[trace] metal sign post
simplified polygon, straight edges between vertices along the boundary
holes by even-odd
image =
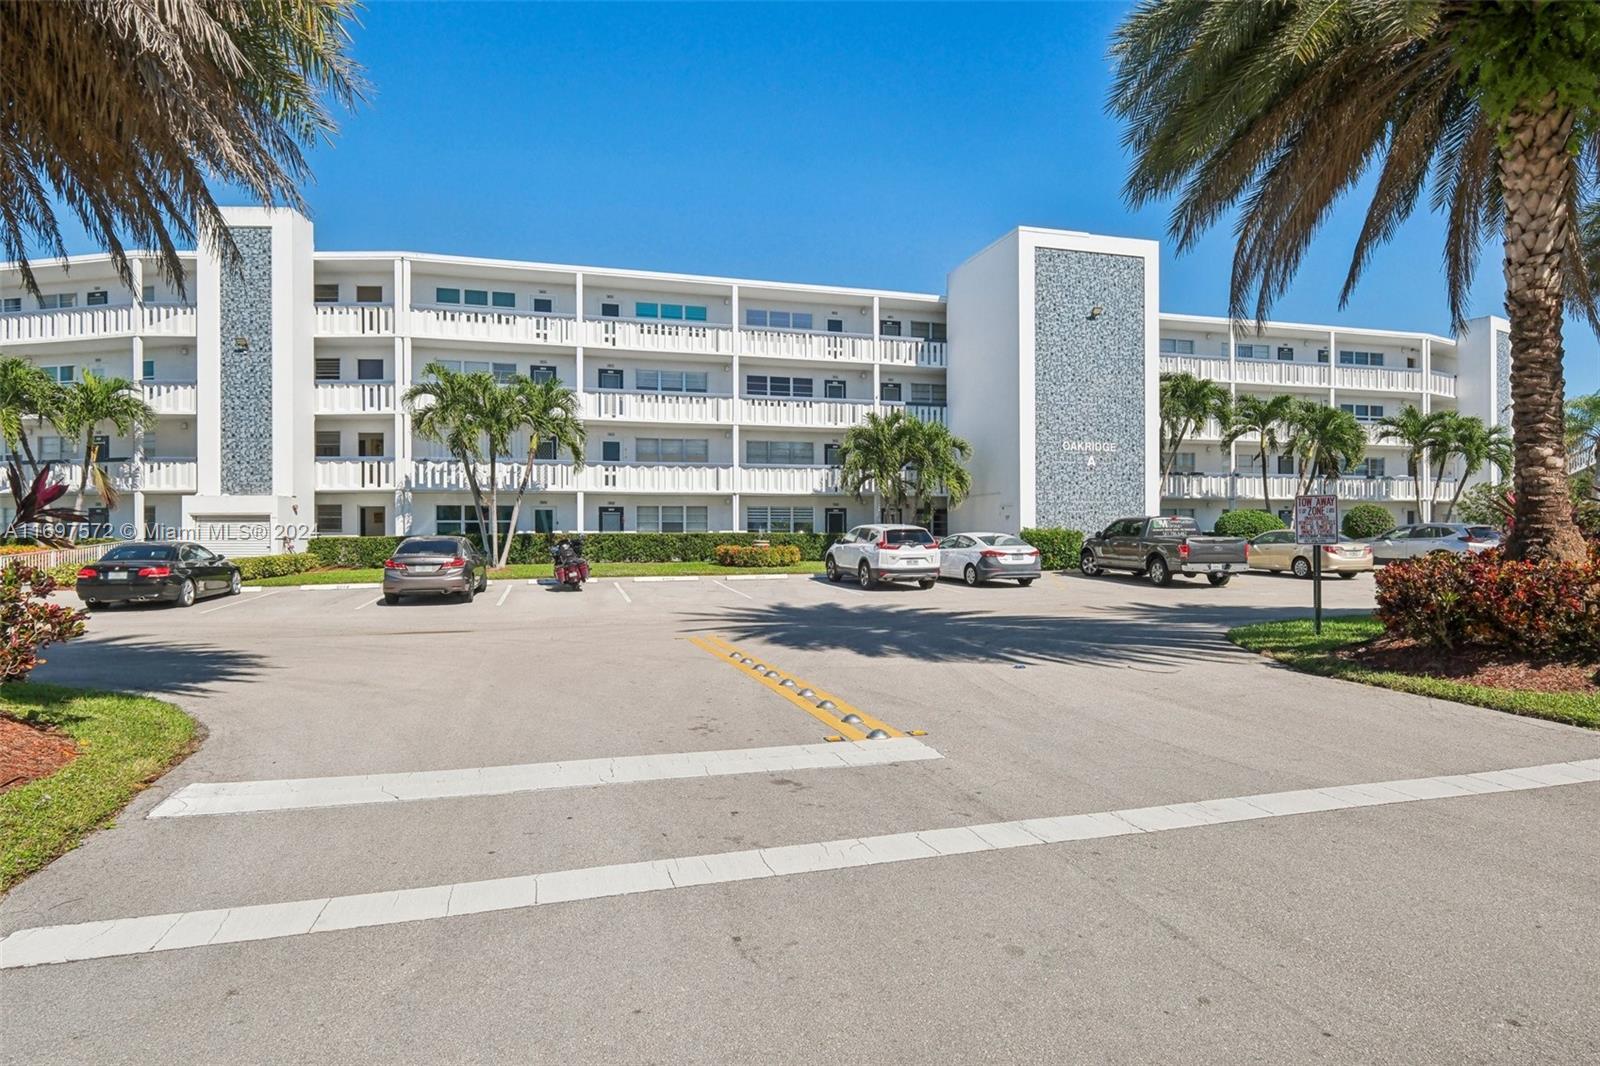
[[[1318,547],[1312,557],[1314,633],[1320,635],[1322,631],[1322,546],[1336,544],[1339,539],[1338,502],[1336,494],[1297,495],[1294,507],[1294,531],[1297,545],[1312,545]]]

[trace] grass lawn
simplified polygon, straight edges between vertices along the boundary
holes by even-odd
[[[36,725],[54,726],[72,738],[81,754],[54,774],[0,793],[0,892],[78,844],[84,834],[107,822],[150,780],[158,776],[191,747],[196,731],[196,722],[174,705],[146,697],[80,690],[33,683],[9,683],[0,688],[0,713]]]
[[[591,564],[591,577],[669,576],[720,576],[749,573],[775,573],[810,574],[823,573],[822,562],[805,562],[785,567],[727,567],[712,563],[687,562],[650,563],[599,562]],[[246,584],[265,586],[293,586],[310,584],[381,583],[383,571],[378,568],[321,570],[250,581]],[[490,571],[491,580],[507,580],[549,578],[554,570],[550,564],[523,564]]]
[[[1600,729],[1600,697],[1575,693],[1551,693],[1486,687],[1447,679],[1376,670],[1338,658],[1335,651],[1371,640],[1383,633],[1382,624],[1371,615],[1325,619],[1321,636],[1313,635],[1311,620],[1303,619],[1261,623],[1232,629],[1226,634],[1232,642],[1248,650],[1259,652],[1306,672],[1571,724]]]

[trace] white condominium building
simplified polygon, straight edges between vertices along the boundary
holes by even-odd
[[[506,377],[556,378],[576,391],[588,434],[584,464],[542,454],[518,526],[535,531],[837,531],[894,514],[841,491],[837,461],[843,434],[870,412],[896,410],[945,423],[974,444],[972,497],[935,525],[1097,527],[1118,514],[1177,508],[1207,521],[1226,508],[1260,506],[1264,486],[1277,510],[1294,489],[1273,455],[1264,476],[1246,440],[1222,450],[1218,427],[1206,427],[1162,485],[1157,453],[1157,380],[1161,370],[1191,370],[1242,391],[1284,391],[1348,407],[1367,423],[1406,404],[1456,408],[1504,421],[1506,324],[1483,318],[1460,338],[1276,324],[1262,337],[1234,333],[1226,320],[1159,314],[1156,243],[1030,228],[1015,229],[950,273],[948,296],[403,252],[319,252],[308,220],[290,211],[231,207],[224,212],[240,257],[230,264],[205,250],[186,256],[183,293],[140,258],[130,290],[102,254],[35,266],[44,298],[23,291],[15,267],[0,269],[0,354],[27,358],[64,383],[91,373],[137,380],[159,419],[140,433],[104,438],[101,453],[121,493],[114,509],[90,492],[91,517],[120,533],[193,535],[233,555],[277,550],[316,535],[469,531],[476,523],[461,465],[414,430],[402,396],[434,363]],[[1367,465],[1339,480],[1341,496],[1388,505],[1397,520],[1428,514],[1397,448],[1374,442]],[[83,448],[46,425],[32,427],[37,448],[75,487]],[[514,452],[498,464],[498,486],[513,490],[527,455]]]

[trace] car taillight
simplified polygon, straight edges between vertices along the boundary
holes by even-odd
[[[997,550],[991,549],[985,549],[979,553],[982,557],[995,558],[1001,557],[1008,553]]]
[[[403,563],[391,558],[384,561],[384,568],[391,570],[405,570],[407,566]]]
[[[81,578],[87,578],[91,579],[99,576],[97,571],[94,567],[86,566],[78,570],[76,577]]]
[[[170,576],[171,572],[170,567],[163,565],[158,566],[141,567],[137,572],[137,576],[142,577],[163,577]]]
[[[1178,545],[1178,553],[1181,558],[1187,558],[1190,553],[1190,548],[1189,543],[1185,542]]]
[[[1032,548],[1028,554],[1034,557],[1039,557],[1041,554],[1040,550],[1036,548]]]
[[[938,549],[940,546],[940,542],[936,539],[926,546],[931,549]]]
[[[457,556],[442,564],[442,568],[450,569],[455,568],[463,568],[466,564],[466,560],[462,557]]]
[[[1248,561],[1252,547],[1251,542],[1246,541],[1244,545],[1244,553],[1246,561]]]
[[[892,550],[896,549],[901,545],[889,543],[886,539],[877,542],[876,547],[880,550]]]
[[[1334,545],[1323,545],[1322,549],[1325,554],[1333,555],[1338,553],[1338,547]]]

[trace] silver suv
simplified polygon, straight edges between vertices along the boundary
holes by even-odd
[[[854,575],[862,588],[871,588],[880,582],[915,581],[924,589],[932,589],[937,579],[940,567],[939,542],[923,527],[906,525],[872,524],[855,527],[829,548],[825,558],[827,575],[830,581],[837,582],[847,575]]]
[[[1493,530],[1461,523],[1435,523],[1398,527],[1371,540],[1374,563],[1382,564],[1410,558],[1442,553],[1464,554],[1481,552],[1498,546],[1500,540]]]

